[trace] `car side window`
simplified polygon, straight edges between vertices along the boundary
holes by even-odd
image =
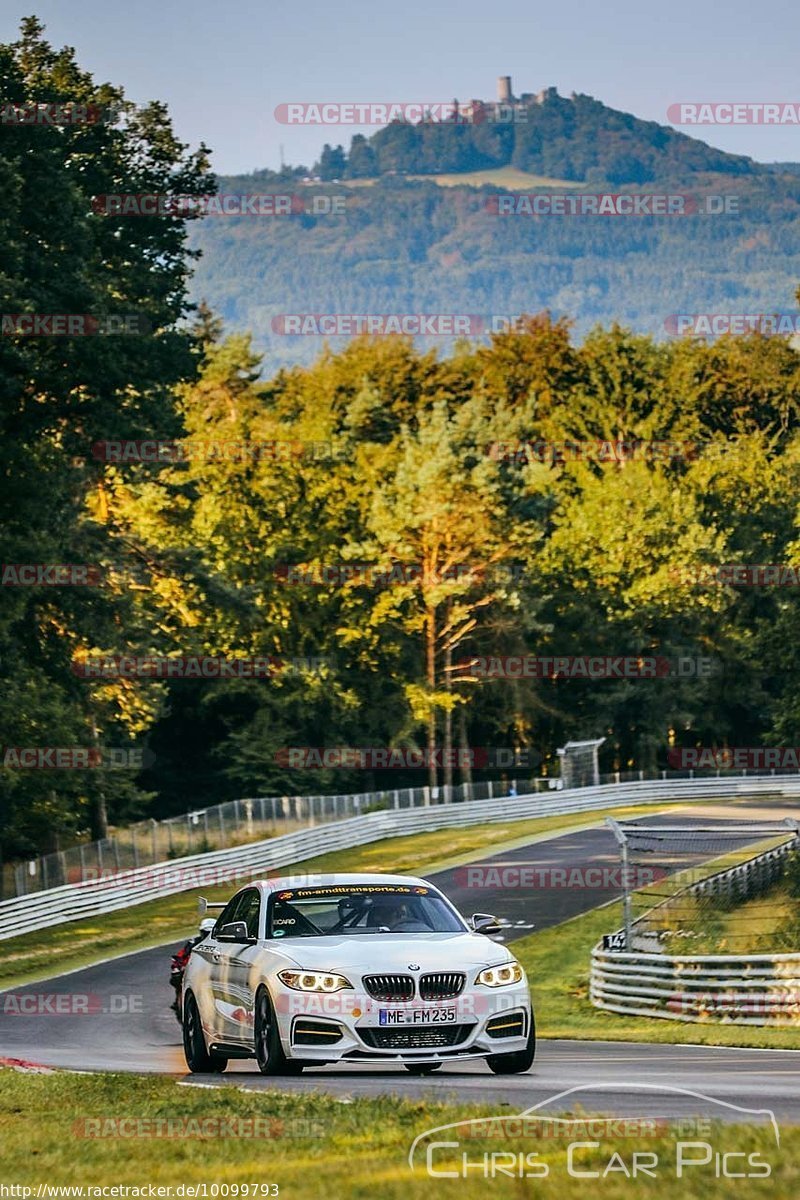
[[[257,890],[252,889],[244,893],[242,904],[237,911],[235,920],[244,921],[247,927],[248,936],[254,938],[258,936],[259,917],[261,904],[261,896]]]
[[[238,893],[230,900],[219,916],[214,927],[213,935],[218,936],[224,926],[238,919],[235,914],[246,893]]]

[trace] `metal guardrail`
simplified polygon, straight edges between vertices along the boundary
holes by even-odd
[[[782,1026],[800,1023],[800,953],[725,955],[665,955],[660,947],[658,933],[633,932],[631,952],[604,949],[601,942],[591,951],[590,998],[593,1006],[621,1014],[699,1023],[713,1021],[731,1024]],[[793,840],[730,868],[715,873],[676,894],[710,895],[744,900],[780,879],[785,859],[797,843]],[[675,897],[651,910],[652,914],[670,905]]]
[[[112,832],[106,839],[82,842],[18,862],[9,862],[0,867],[0,902],[8,895],[22,896],[100,877],[111,872],[149,865],[286,834],[302,828],[362,815],[379,808],[411,808],[447,803],[467,802],[562,789],[566,781],[557,776],[508,779],[504,774],[498,779],[482,779],[463,784],[380,789],[362,793],[266,796],[234,800],[194,809],[172,817],[139,821]],[[644,769],[601,775],[593,785],[617,784],[646,780]],[[674,779],[695,778],[694,770],[679,771],[662,770],[649,778]],[[748,773],[716,770],[716,778],[743,777]],[[770,776],[781,774],[772,768]]]
[[[6,876],[13,879],[14,895],[22,896],[127,870],[260,840],[386,808],[410,808],[496,798],[510,794],[543,792],[561,781],[539,777],[524,780],[490,779],[455,785],[408,787],[359,793],[270,796],[240,799],[189,811],[179,816],[134,823],[101,840],[84,842],[6,866]],[[0,901],[4,880],[0,875]]]
[[[800,1020],[800,953],[764,955],[670,956],[655,953],[611,952],[596,946],[592,952],[590,999],[594,1006],[624,1015],[663,1018],[688,1022],[721,1021],[727,1023],[765,1026],[795,1024]]]
[[[0,940],[52,926],[117,910],[203,886],[236,882],[313,859],[321,854],[422,831],[484,823],[585,812],[605,808],[664,803],[676,800],[722,799],[755,794],[800,796],[800,776],[640,781],[482,801],[478,800],[411,809],[384,810],[233,848],[189,856],[147,867],[140,867],[0,903]]]

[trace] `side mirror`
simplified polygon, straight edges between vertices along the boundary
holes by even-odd
[[[205,918],[199,922],[199,933],[203,935],[210,934],[214,928],[216,922],[214,918],[210,917],[211,918]]]
[[[233,942],[245,942],[249,941],[249,937],[246,923],[242,921],[235,921],[224,925],[217,936],[219,940],[225,940]]]
[[[501,926],[497,918],[493,915],[482,913],[475,913],[470,918],[469,923],[473,932],[485,935],[489,935],[501,932]]]

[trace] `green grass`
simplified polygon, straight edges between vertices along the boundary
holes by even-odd
[[[449,187],[456,186],[478,186],[491,185],[510,190],[520,190],[525,191],[535,187],[541,187],[565,189],[581,189],[586,185],[578,181],[560,179],[531,174],[514,167],[508,166],[500,168],[458,173],[445,173],[433,175],[417,175],[407,177],[422,180],[429,179],[441,186]]]
[[[384,1097],[356,1099],[314,1093],[295,1095],[269,1091],[241,1091],[229,1085],[216,1089],[186,1087],[166,1078],[111,1075],[29,1075],[0,1070],[0,1179],[5,1185],[170,1186],[213,1185],[276,1184],[285,1200],[431,1200],[485,1200],[488,1187],[499,1197],[558,1196],[560,1200],[585,1200],[587,1179],[568,1175],[565,1140],[512,1136],[486,1140],[461,1136],[460,1149],[439,1151],[433,1163],[439,1171],[460,1167],[463,1151],[469,1162],[483,1162],[483,1153],[537,1153],[548,1170],[548,1179],[486,1178],[475,1168],[459,1179],[429,1178],[422,1159],[413,1174],[407,1160],[412,1141],[427,1130],[452,1122],[515,1113],[519,1107],[496,1102],[478,1106]],[[666,1200],[678,1194],[686,1200],[712,1200],[733,1195],[783,1200],[800,1192],[800,1128],[782,1128],[780,1149],[770,1126],[715,1126],[701,1136],[717,1151],[756,1153],[772,1169],[769,1178],[729,1181],[715,1178],[715,1161],[675,1179],[676,1140],[681,1134],[665,1130],[662,1136],[626,1138],[598,1135],[596,1149],[581,1150],[576,1162],[582,1170],[603,1171],[615,1152],[630,1166],[634,1149],[658,1155],[656,1178],[628,1179],[619,1169],[591,1184],[602,1200]],[[131,1136],[149,1128],[157,1122],[191,1122],[197,1131],[202,1121],[209,1136]],[[108,1136],[123,1119],[128,1136]],[[258,1128],[268,1136],[236,1136]],[[86,1129],[108,1132],[103,1136],[86,1137]],[[444,1139],[457,1140],[453,1130]]]
[[[193,889],[94,918],[58,925],[0,942],[0,987],[17,986],[90,964],[107,957],[152,947],[189,936],[197,928],[197,899],[201,894],[212,900],[227,900],[240,884]],[[542,834],[598,824],[607,815],[628,818],[654,809],[641,806],[582,814],[571,814],[436,831],[383,840],[349,850],[333,852],[281,870],[286,874],[301,872],[369,871],[420,875],[480,858],[483,853],[529,842]],[[179,859],[169,866],[179,870]]]
[[[589,1000],[590,951],[605,933],[618,929],[622,923],[622,904],[614,903],[514,942],[512,949],[527,971],[536,1010],[539,1035],[546,1038],[559,1038],[800,1049],[800,1030],[726,1025],[714,1022],[699,1024],[655,1018],[635,1017],[612,1013],[594,1007]]]
[[[796,952],[800,944],[800,902],[790,895],[787,884],[777,884],[763,894],[743,903],[731,904],[718,897],[691,897],[681,901],[678,913],[680,927],[693,933],[691,940],[673,934],[663,940],[665,953],[718,954],[760,954]],[[674,914],[669,924],[675,926]]]
[[[587,186],[582,182],[530,174],[512,166],[506,166],[500,168],[462,172],[404,175],[399,178],[420,181],[429,181],[445,187],[460,186],[480,187],[486,185],[491,185],[510,190],[526,191],[535,187],[579,189]],[[377,177],[343,181],[347,187],[372,186],[378,181]]]

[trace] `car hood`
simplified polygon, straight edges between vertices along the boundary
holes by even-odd
[[[309,937],[280,941],[280,952],[301,968],[374,974],[393,973],[406,973],[413,962],[424,972],[467,970],[500,964],[514,959],[508,948],[483,936],[464,932],[434,934],[380,934]],[[277,951],[278,945],[272,940],[269,947]]]

